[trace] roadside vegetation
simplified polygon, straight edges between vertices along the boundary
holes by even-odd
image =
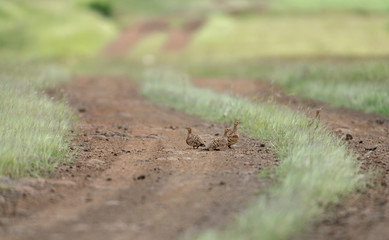
[[[290,109],[269,103],[259,104],[225,94],[218,95],[211,91],[197,88],[190,85],[185,76],[170,72],[148,71],[142,85],[142,93],[155,102],[170,107],[198,116],[206,120],[230,123],[236,118],[240,119],[243,131],[256,138],[270,140],[272,149],[277,153],[277,160],[281,163],[279,167],[275,168],[272,176],[277,182],[268,190],[268,194],[262,195],[245,211],[238,216],[236,223],[225,232],[210,231],[197,238],[199,239],[285,239],[308,228],[314,219],[318,218],[328,204],[337,202],[340,196],[344,195],[362,186],[364,177],[358,173],[360,168],[356,162],[356,158],[339,139],[323,128],[319,122],[312,123],[304,114],[295,112]]]
[[[1,95],[0,107],[0,175],[15,178],[27,175],[34,176],[38,176],[45,175],[52,171],[58,163],[66,160],[69,142],[69,131],[72,125],[72,120],[74,119],[72,110],[64,103],[54,101],[44,94],[43,89],[50,87],[68,80],[70,74],[63,69],[57,66],[42,64],[0,62],[0,97]]]
[[[75,119],[72,111],[65,102],[55,101],[47,96],[44,90],[69,80],[71,76],[70,72],[60,63],[72,63],[86,57],[92,57],[99,53],[101,48],[116,35],[117,30],[114,24],[96,11],[87,7],[83,1],[76,0],[59,2],[40,0],[36,1],[17,0],[13,1],[3,1],[0,8],[0,75],[0,175],[15,178],[26,176],[40,176],[49,174],[55,167],[59,163],[70,159],[67,153],[70,142],[69,131]]]
[[[9,58],[50,59],[55,61],[62,60],[73,60],[82,57],[86,57],[95,56],[107,42],[116,36],[117,30],[114,23],[84,6],[80,0],[76,0],[56,2],[44,0],[31,1],[21,0],[14,0],[12,1],[2,1],[0,8],[0,54]]]
[[[389,61],[384,59],[366,60],[359,59],[349,60],[345,59],[303,60],[283,60],[270,60],[246,61],[243,65],[236,62],[192,65],[186,68],[192,75],[206,77],[222,77],[232,79],[248,79],[264,81],[268,81],[279,86],[287,93],[296,94],[300,97],[328,103],[334,107],[338,107],[342,106],[370,113],[371,112],[387,115],[389,116]]]

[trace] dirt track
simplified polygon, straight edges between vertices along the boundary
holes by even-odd
[[[332,239],[358,239],[363,240],[367,239],[381,240],[388,239],[389,233],[389,122],[388,118],[375,114],[367,114],[343,108],[334,109],[325,104],[312,101],[299,99],[295,96],[289,96],[281,92],[279,88],[264,82],[242,80],[210,79],[198,79],[194,81],[196,86],[211,88],[219,92],[227,92],[247,97],[253,100],[257,100],[266,101],[270,98],[278,103],[286,105],[296,110],[305,112],[309,115],[314,116],[314,108],[323,107],[321,118],[331,131],[336,132],[340,138],[349,133],[354,137],[348,143],[352,149],[359,153],[361,157],[359,160],[362,164],[363,169],[371,168],[376,170],[379,176],[375,183],[374,187],[367,188],[345,197],[344,202],[328,209],[321,222],[316,225],[311,233],[303,237],[303,239],[321,239],[325,240]]]
[[[50,179],[25,179],[20,183],[10,183],[17,191],[0,198],[0,239],[176,239],[185,232],[197,232],[204,228],[225,226],[234,214],[243,208],[259,189],[267,188],[271,181],[267,179],[258,179],[256,175],[263,167],[277,165],[270,152],[257,141],[244,137],[234,149],[223,152],[202,152],[188,148],[184,141],[186,126],[191,126],[207,140],[216,133],[221,133],[224,126],[205,122],[185,114],[157,106],[138,96],[135,85],[127,79],[79,78],[63,87],[72,106],[79,111],[81,119],[78,128],[75,132],[74,151],[79,150],[79,155],[73,163],[61,165]],[[257,100],[264,100],[270,97],[297,110],[324,106],[322,119],[329,129],[339,133],[339,138],[349,132],[353,137],[349,146],[360,153],[362,166],[375,168],[382,173],[374,186],[345,197],[344,202],[330,208],[321,221],[304,239],[386,239],[389,234],[389,188],[389,124],[387,118],[373,114],[366,114],[346,109],[332,109],[324,105],[310,101],[302,101],[295,97],[282,94],[280,90],[266,83],[260,82],[212,79],[194,81],[197,85],[223,92],[227,91]],[[119,55],[137,43],[143,36],[166,27],[163,22],[129,30],[105,50],[106,55]],[[174,50],[174,46],[183,47],[190,39],[189,35],[171,31],[171,38],[165,46],[167,50]]]
[[[222,227],[255,196],[257,191],[268,186],[271,180],[258,178],[257,173],[264,167],[273,165],[272,154],[257,141],[243,137],[233,150],[210,152],[191,149],[185,142],[186,126],[191,126],[207,140],[215,134],[222,132],[224,126],[205,122],[185,114],[157,106],[138,96],[135,85],[130,80],[94,78],[79,78],[64,87],[72,106],[80,112],[81,119],[77,130],[73,148],[81,151],[73,163],[59,166],[52,178],[45,180],[29,180],[19,187],[21,196],[8,199],[8,204],[4,205],[0,235],[0,239],[176,239],[186,232],[195,232],[211,226]]]

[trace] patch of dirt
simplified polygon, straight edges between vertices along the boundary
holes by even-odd
[[[152,33],[159,31],[166,31],[168,28],[168,23],[163,20],[160,19],[156,20],[150,20],[142,22],[136,23],[132,26],[124,30],[118,37],[118,38],[113,41],[102,51],[105,56],[120,56],[124,54],[139,42],[143,38]]]
[[[201,28],[205,21],[205,19],[198,19],[196,20],[192,20],[187,22],[180,28],[175,28],[171,30],[170,30],[168,39],[164,47],[165,51],[178,51],[183,49],[190,41],[192,37],[197,31],[200,27]]]
[[[173,27],[169,26],[168,20],[160,19],[155,20],[150,20],[143,22],[139,22],[128,28],[124,30],[118,38],[111,42],[103,51],[103,55],[107,56],[116,57],[121,56],[128,52],[132,48],[140,41],[144,38],[150,34],[157,32],[167,32],[168,38],[166,42],[163,47],[163,50],[168,51],[175,51],[182,50],[190,41],[192,37],[202,26],[205,22],[205,19],[196,19],[188,20],[180,27]]]
[[[301,238],[306,239],[372,239],[388,239],[389,233],[389,139],[389,122],[387,117],[376,114],[369,114],[344,108],[332,108],[325,104],[307,100],[302,100],[292,95],[283,94],[279,88],[266,82],[241,80],[213,79],[195,79],[194,84],[200,87],[211,88],[218,92],[226,92],[247,97],[252,100],[266,101],[271,100],[307,114],[313,117],[317,108],[322,107],[321,120],[331,130],[346,141],[350,147],[360,154],[359,160],[362,165],[362,169],[374,169],[379,173],[374,185],[345,197],[340,204],[330,207],[321,220],[313,229],[311,233]]]
[[[210,227],[223,227],[231,221],[236,213],[243,209],[248,202],[258,196],[258,190],[268,187],[271,179],[259,179],[257,174],[261,169],[279,164],[273,158],[273,153],[267,149],[268,143],[243,136],[233,148],[226,151],[203,151],[191,148],[185,144],[186,132],[185,127],[190,127],[207,141],[216,134],[220,134],[226,126],[206,122],[183,113],[157,106],[137,95],[137,87],[133,82],[122,79],[81,77],[62,87],[70,103],[79,114],[80,120],[73,134],[75,138],[70,149],[79,153],[73,162],[59,165],[53,175],[47,179],[25,179],[16,183],[6,179],[1,180],[5,187],[14,187],[14,191],[0,194],[0,239],[7,239],[176,239],[184,234],[195,233]],[[60,95],[63,90],[57,89],[50,94]]]

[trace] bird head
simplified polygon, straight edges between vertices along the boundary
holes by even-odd
[[[234,126],[238,126],[240,123],[241,122],[237,119],[235,119],[234,124]]]
[[[322,110],[322,108],[318,108],[316,111],[316,118],[318,118],[319,117]]]
[[[230,128],[226,128],[224,132],[224,136],[227,136],[227,134],[230,130]]]
[[[187,127],[186,130],[189,132],[187,133],[191,133],[191,128]]]

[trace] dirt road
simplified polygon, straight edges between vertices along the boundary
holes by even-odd
[[[297,111],[302,111],[313,117],[316,108],[323,107],[321,115],[322,122],[332,131],[342,138],[349,133],[353,138],[347,142],[351,148],[361,155],[359,159],[363,169],[374,169],[378,177],[375,181],[374,185],[345,197],[339,205],[330,207],[323,217],[322,221],[318,223],[310,234],[295,239],[321,239],[325,240],[332,239],[344,239],[363,240],[367,239],[382,240],[388,239],[389,232],[389,121],[387,117],[375,114],[368,114],[344,108],[332,108],[325,104],[307,100],[302,100],[294,96],[285,94],[277,87],[265,82],[241,80],[213,79],[195,79],[194,84],[201,87],[211,88],[219,92],[227,92],[246,97],[255,101],[257,100],[266,101],[270,98],[277,103],[289,106]]]
[[[79,78],[63,87],[71,105],[79,111],[80,121],[75,131],[76,136],[72,148],[80,151],[74,162],[59,166],[51,178],[36,180],[26,179],[22,185],[18,185],[19,195],[5,199],[2,209],[0,239],[176,239],[185,233],[198,231],[211,227],[222,227],[230,221],[234,215],[256,196],[259,189],[265,188],[270,184],[270,179],[259,179],[256,174],[264,167],[273,165],[272,153],[257,141],[244,136],[233,150],[210,152],[191,149],[185,142],[186,131],[184,127],[190,126],[207,141],[216,134],[222,132],[224,126],[205,122],[179,112],[159,107],[138,96],[136,87],[130,80],[95,78]]]

